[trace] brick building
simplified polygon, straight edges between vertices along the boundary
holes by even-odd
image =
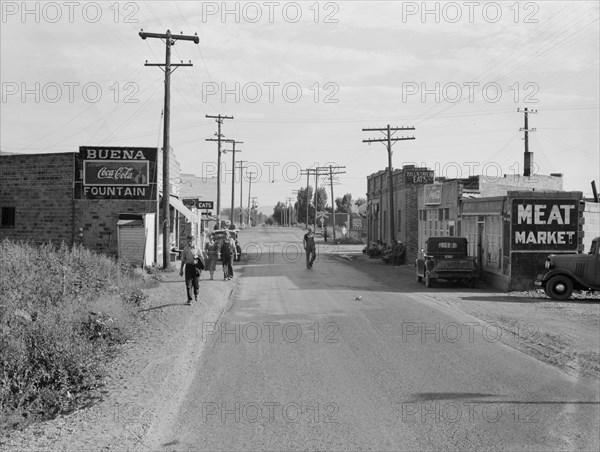
[[[389,205],[389,194],[388,171],[382,170],[367,177],[367,239],[369,243],[379,240],[390,245],[392,238],[389,223],[389,215],[393,215],[395,239],[404,243],[406,247],[406,262],[414,261],[418,251],[418,242],[417,191],[418,187],[427,183],[432,183],[434,178],[434,172],[428,168],[411,165],[407,165],[393,171],[393,212]]]
[[[79,153],[56,153],[0,156],[0,237],[39,243],[50,242],[58,244],[63,242],[69,246],[79,245],[141,265],[149,265],[162,260],[162,236],[158,222],[161,213],[160,196],[162,159],[156,148],[82,147]],[[171,241],[176,242],[180,221],[196,220],[196,216],[175,196],[179,193],[179,166],[172,152],[170,160],[171,195]]]

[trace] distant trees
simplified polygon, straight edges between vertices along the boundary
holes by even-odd
[[[346,193],[343,197],[339,197],[335,199],[336,207],[336,212],[341,213],[350,213],[351,211],[351,207],[353,203],[352,196],[350,193]]]
[[[298,213],[298,222],[306,224],[310,224],[314,222],[315,217],[314,194],[314,190],[312,186],[304,187],[298,189],[297,201],[294,206]],[[317,190],[317,207],[319,211],[324,211],[328,200],[326,189],[325,187],[319,187]],[[308,222],[307,219],[307,197],[308,199]]]
[[[274,206],[272,218],[274,222],[275,223],[281,225],[283,224],[284,211],[286,207],[284,203],[282,202],[276,202],[278,203]]]

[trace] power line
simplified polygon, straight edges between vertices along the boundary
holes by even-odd
[[[222,139],[221,128],[224,119],[234,119],[233,116],[224,116],[220,114],[216,116],[210,115],[206,115],[205,114],[206,118],[211,118],[215,119],[218,125],[217,139],[211,138],[207,138],[206,141],[216,141],[218,144],[218,151],[217,174],[217,222],[219,228],[220,226],[220,193],[221,189],[220,184],[221,157],[221,142],[231,142],[234,140],[226,140]]]
[[[414,137],[406,137],[392,138],[392,132],[408,130],[415,130],[415,127],[397,127],[393,128],[388,124],[386,128],[363,128],[362,131],[378,131],[386,133],[386,138],[374,139],[367,139],[362,141],[370,144],[375,142],[382,143],[386,143],[388,154],[388,179],[389,201],[389,214],[390,238],[390,242],[395,240],[394,217],[393,177],[392,160],[392,144],[404,140],[414,140]]]
[[[340,174],[345,174],[345,171],[340,171],[346,167],[344,166],[336,166],[334,171],[334,166],[330,165],[327,167],[320,167],[316,169],[329,170],[329,176],[331,193],[332,201],[332,211],[333,237],[334,243],[336,239],[335,224],[335,201],[333,189],[334,181],[332,176]]]
[[[535,128],[529,129],[528,124],[528,114],[531,113],[533,114],[537,113],[537,110],[529,110],[527,107],[523,109],[525,110],[517,109],[518,112],[524,112],[524,127],[519,130],[524,132],[524,143],[525,147],[524,152],[524,171],[523,176],[527,177],[531,176],[531,169],[533,165],[533,158],[532,154],[529,150],[529,140],[528,133],[536,130]]]
[[[164,40],[166,49],[165,59],[165,63],[149,63],[146,61],[145,66],[156,66],[161,68],[165,75],[164,83],[165,87],[164,108],[163,112],[164,116],[163,135],[163,239],[163,268],[169,268],[169,260],[170,212],[170,180],[169,182],[170,168],[169,160],[170,152],[170,79],[172,71],[176,70],[178,66],[192,66],[191,62],[187,63],[171,64],[171,46],[178,40],[191,41],[198,44],[199,40],[197,35],[192,36],[188,35],[172,35],[169,29],[166,33],[150,33],[140,30],[139,35],[144,41],[148,38],[156,38]]]
[[[232,225],[234,221],[233,215],[234,216],[234,207],[235,185],[235,168],[236,164],[235,159],[236,148],[236,144],[244,144],[240,141],[231,140],[232,146],[232,183],[231,204],[230,221]],[[223,150],[224,153],[229,152],[229,150]],[[240,152],[243,150],[239,149],[236,151]]]

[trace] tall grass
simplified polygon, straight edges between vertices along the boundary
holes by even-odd
[[[132,333],[136,323],[136,305],[144,298],[141,288],[144,281],[129,268],[120,266],[115,260],[92,252],[82,247],[74,247],[17,243],[5,239],[0,244],[0,430],[21,426],[35,420],[47,418],[76,408],[92,390],[102,384],[106,365],[116,345],[128,339]]]

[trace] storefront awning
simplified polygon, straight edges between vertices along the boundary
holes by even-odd
[[[183,202],[176,197],[170,196],[170,205],[174,207],[178,211],[184,215],[190,222],[198,224],[200,223],[200,220],[196,214],[195,214],[183,204]]]

